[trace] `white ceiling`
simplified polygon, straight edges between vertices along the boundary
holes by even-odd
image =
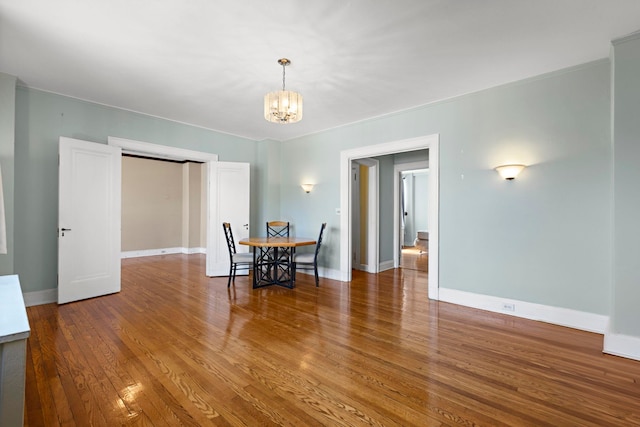
[[[0,71],[16,76],[23,85],[254,139],[285,140],[579,64],[609,56],[610,41],[640,29],[640,0],[276,0],[0,0]],[[300,123],[285,125],[270,123],[263,118],[263,97],[266,92],[281,89],[283,71],[276,59],[287,56],[293,63],[287,69],[286,87],[304,95],[304,118]]]

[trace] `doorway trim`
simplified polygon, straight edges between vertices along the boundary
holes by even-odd
[[[164,159],[182,161],[188,161],[203,162],[218,161],[218,155],[210,153],[196,151],[180,148],[145,142],[109,136],[107,144],[121,148],[124,155],[125,154],[140,155],[160,159]]]
[[[430,225],[430,241],[428,295],[430,299],[438,299],[439,279],[438,263],[439,241],[439,220],[438,216],[439,208],[439,133],[425,136],[340,151],[340,158],[340,281],[351,281],[351,220],[351,160],[425,149],[429,149],[429,167],[430,171],[428,212]]]
[[[211,249],[208,244],[210,211],[209,204],[209,189],[211,177],[211,162],[218,162],[218,155],[210,153],[196,151],[180,148],[145,142],[116,137],[108,136],[107,145],[113,146],[122,148],[122,154],[129,154],[142,156],[150,158],[180,161],[190,161],[207,163],[207,191],[205,191],[206,221],[206,226],[207,244],[206,253],[210,253]]]

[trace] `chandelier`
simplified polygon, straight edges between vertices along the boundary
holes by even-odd
[[[301,120],[303,115],[303,96],[297,92],[285,90],[285,67],[291,64],[290,59],[282,58],[277,61],[283,67],[282,90],[271,92],[265,95],[264,100],[264,116],[267,121],[271,122],[284,124],[297,122]]]

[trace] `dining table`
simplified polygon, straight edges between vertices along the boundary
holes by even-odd
[[[293,259],[296,247],[316,245],[316,240],[312,238],[298,237],[248,237],[237,242],[242,245],[246,245],[254,248],[253,255],[253,289],[274,285],[282,286],[291,289],[295,287],[295,277],[293,267]]]

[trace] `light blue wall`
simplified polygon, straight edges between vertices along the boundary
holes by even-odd
[[[283,170],[281,212],[289,212],[306,236],[323,220],[330,221],[324,261],[329,268],[339,269],[339,218],[334,211],[339,205],[339,158],[342,150],[434,134],[440,134],[440,286],[448,288],[601,314],[609,313],[611,270],[611,219],[610,72],[608,59],[499,87],[383,117],[284,142],[282,146],[282,164],[292,165]],[[520,162],[530,165],[515,182],[502,181],[493,169],[498,164]],[[317,186],[309,196],[294,187],[311,175]]]
[[[274,220],[289,220],[286,216],[281,215],[280,206],[281,190],[280,192],[281,183],[280,179],[281,173],[281,142],[272,140],[262,140],[257,145],[258,154],[256,161],[261,173],[256,177],[257,183],[257,189],[260,194],[259,203],[261,205],[256,207],[260,214],[251,226],[251,234],[255,236],[266,236],[266,222]]]
[[[614,66],[614,147],[615,155],[613,165],[613,173],[615,189],[613,197],[614,203],[614,232],[613,297],[611,323],[610,328],[612,333],[640,337],[640,261],[640,183],[640,33],[615,43],[613,50]]]
[[[379,216],[378,220],[379,224],[379,263],[393,261],[394,250],[393,246],[394,224],[394,187],[394,155],[374,157],[379,161]]]
[[[24,293],[56,288],[57,262],[58,138],[64,136],[105,144],[108,136],[112,136],[218,154],[221,161],[251,162],[252,188],[256,188],[256,179],[262,172],[256,161],[256,142],[238,137],[78,100],[40,91],[18,87],[16,94],[15,189],[17,196],[15,202],[15,272],[19,274]],[[251,206],[260,206],[257,191],[252,193]],[[258,213],[256,208],[252,212],[252,223]]]
[[[0,254],[0,275],[14,274],[14,161],[15,109],[15,91],[17,81],[16,77],[0,73],[0,164],[1,168],[7,238],[7,254]]]
[[[323,248],[320,254],[319,264],[326,266],[335,266],[339,255],[339,217],[334,210],[340,207],[339,194],[339,155],[336,151],[339,145],[330,140],[319,136],[325,133],[309,137],[311,142],[320,137],[318,143],[310,142],[299,144],[283,142],[281,149],[281,164],[286,166],[281,169],[281,193],[280,211],[294,226],[294,235],[307,237],[318,236],[321,223],[326,222],[327,226],[323,239]],[[315,185],[311,193],[305,193],[300,185],[304,183],[311,183]]]
[[[403,164],[423,161],[428,162],[429,158],[429,150],[417,150],[415,151],[406,152],[398,153],[393,155],[394,159],[394,164],[398,165]]]
[[[420,197],[416,197],[414,201],[414,209],[415,231],[428,230],[428,199],[425,195],[428,191],[428,172],[421,173],[414,173],[412,176],[414,183],[414,190],[423,195]]]

